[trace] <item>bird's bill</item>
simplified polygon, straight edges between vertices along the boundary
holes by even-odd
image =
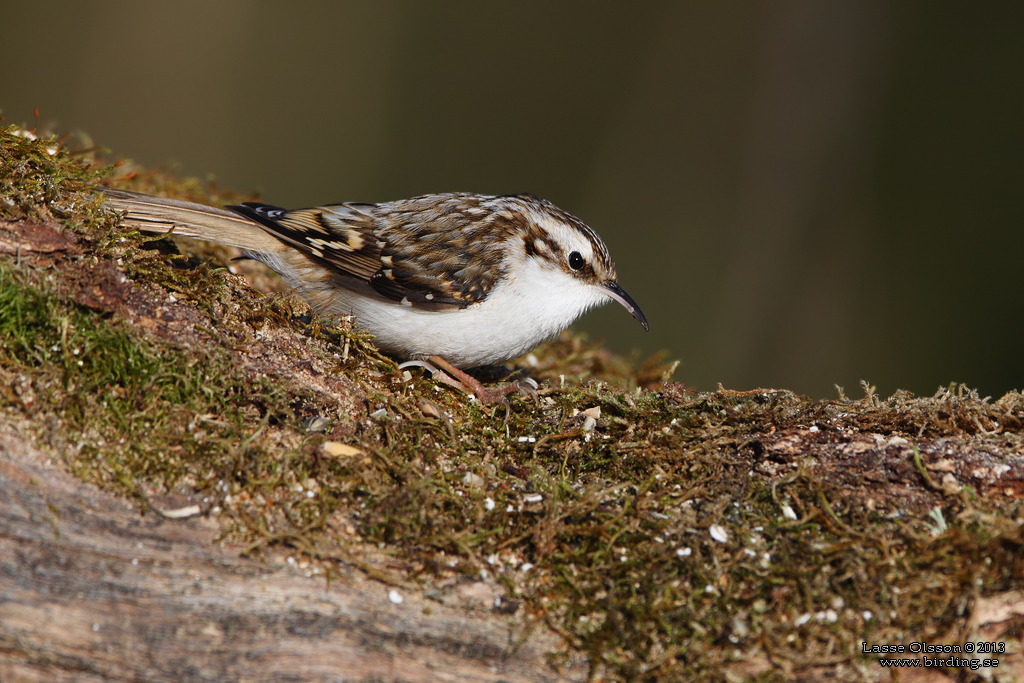
[[[645,316],[642,311],[628,294],[614,281],[603,286],[606,294],[619,303],[643,326],[645,330],[649,331],[648,323]]]

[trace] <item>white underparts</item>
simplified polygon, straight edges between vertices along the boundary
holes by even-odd
[[[354,315],[357,325],[372,332],[379,348],[402,359],[421,358],[438,355],[459,367],[500,364],[523,354],[560,332],[588,310],[610,300],[603,288],[585,283],[566,273],[546,267],[535,259],[527,258],[519,266],[517,276],[500,281],[484,301],[462,309],[446,311],[428,311],[364,296],[345,290],[334,291],[326,314]]]

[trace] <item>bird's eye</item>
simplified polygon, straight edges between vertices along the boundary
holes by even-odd
[[[585,261],[582,255],[578,251],[574,251],[569,254],[568,261],[570,268],[577,271],[583,268],[585,264]]]

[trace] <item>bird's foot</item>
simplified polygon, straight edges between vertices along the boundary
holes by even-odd
[[[435,355],[430,357],[428,361],[419,360],[406,362],[399,365],[400,369],[414,366],[423,367],[430,371],[433,379],[474,396],[484,405],[503,404],[506,410],[506,422],[510,414],[510,405],[507,397],[514,392],[537,399],[537,383],[529,378],[517,380],[508,384],[488,389],[478,380],[450,363],[443,358]]]

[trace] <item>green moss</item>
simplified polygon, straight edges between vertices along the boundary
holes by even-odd
[[[376,353],[366,335],[316,319],[294,301],[255,294],[225,269],[148,247],[147,238],[125,231],[87,189],[97,180],[218,204],[232,200],[198,184],[56,151],[57,140],[29,140],[8,130],[0,132],[0,215],[8,220],[58,224],[75,235],[76,250],[51,262],[30,263],[14,254],[0,257],[0,376],[7,418],[27,421],[77,475],[144,501],[175,491],[197,494],[223,523],[223,536],[256,553],[281,544],[341,576],[357,570],[396,584],[416,580],[428,588],[450,576],[496,578],[525,618],[545,624],[591,660],[595,673],[614,680],[669,681],[722,677],[733,664],[761,660],[764,681],[791,665],[864,664],[859,643],[935,639],[964,625],[966,596],[1024,588],[1018,497],[949,490],[926,467],[940,456],[919,451],[919,462],[900,454],[866,464],[840,448],[864,432],[920,444],[948,437],[999,452],[1020,448],[1024,426],[1024,396],[1012,393],[994,404],[956,384],[928,399],[899,393],[883,401],[867,386],[861,400],[810,401],[786,391],[696,392],[663,383],[672,369],[656,359],[639,366],[569,333],[537,350],[525,361],[532,375],[546,381],[538,402],[516,397],[506,426],[503,408],[488,409],[417,374],[405,381],[393,363]],[[83,281],[114,282],[106,267],[132,284],[123,305],[87,308],[75,301]],[[333,399],[290,377],[289,368],[309,366],[339,386]],[[359,450],[336,456],[321,447],[323,439],[345,442]],[[306,433],[306,421],[315,416],[330,417],[327,434]],[[391,557],[388,570],[363,558],[367,547]],[[893,481],[864,480],[867,467],[876,467]],[[176,320],[183,324],[166,329],[131,322]],[[270,359],[258,367],[248,354],[255,348]],[[779,445],[791,435],[801,446],[792,452]],[[935,508],[949,527],[936,535]]]
[[[440,437],[425,449],[421,432],[396,432],[383,456],[338,473],[355,480],[350,497],[365,537],[401,547],[424,560],[455,555],[463,572],[497,571],[516,598],[604,669],[625,680],[684,680],[700,672],[713,673],[754,646],[774,653],[823,652],[826,646],[855,662],[861,639],[889,639],[897,632],[936,638],[957,619],[958,603],[980,576],[1007,590],[1022,560],[1010,558],[1021,537],[1014,523],[1000,528],[952,522],[952,530],[935,540],[923,532],[924,525],[852,505],[846,488],[823,473],[803,468],[773,484],[753,475],[751,459],[738,455],[736,445],[778,429],[827,421],[847,429],[858,423],[884,434],[898,433],[899,415],[916,415],[915,424],[945,435],[958,431],[929,400],[900,398],[861,406],[851,401],[811,402],[786,392],[691,394],[624,393],[594,384],[549,395],[554,402],[535,412],[518,411],[510,424],[511,441],[481,420],[452,448]],[[600,429],[581,432],[581,418],[565,418],[576,408],[602,406]],[[962,418],[1002,412],[975,398],[961,402]],[[800,520],[789,521],[782,514],[783,503],[799,510]],[[996,553],[1007,564],[980,564],[976,559]],[[513,568],[524,561],[535,566],[525,575]],[[520,445],[516,434],[529,434],[537,441]],[[481,486],[467,483],[467,473],[480,476]],[[955,520],[959,505],[946,510],[946,519]],[[811,615],[811,621],[797,625],[802,614]]]

